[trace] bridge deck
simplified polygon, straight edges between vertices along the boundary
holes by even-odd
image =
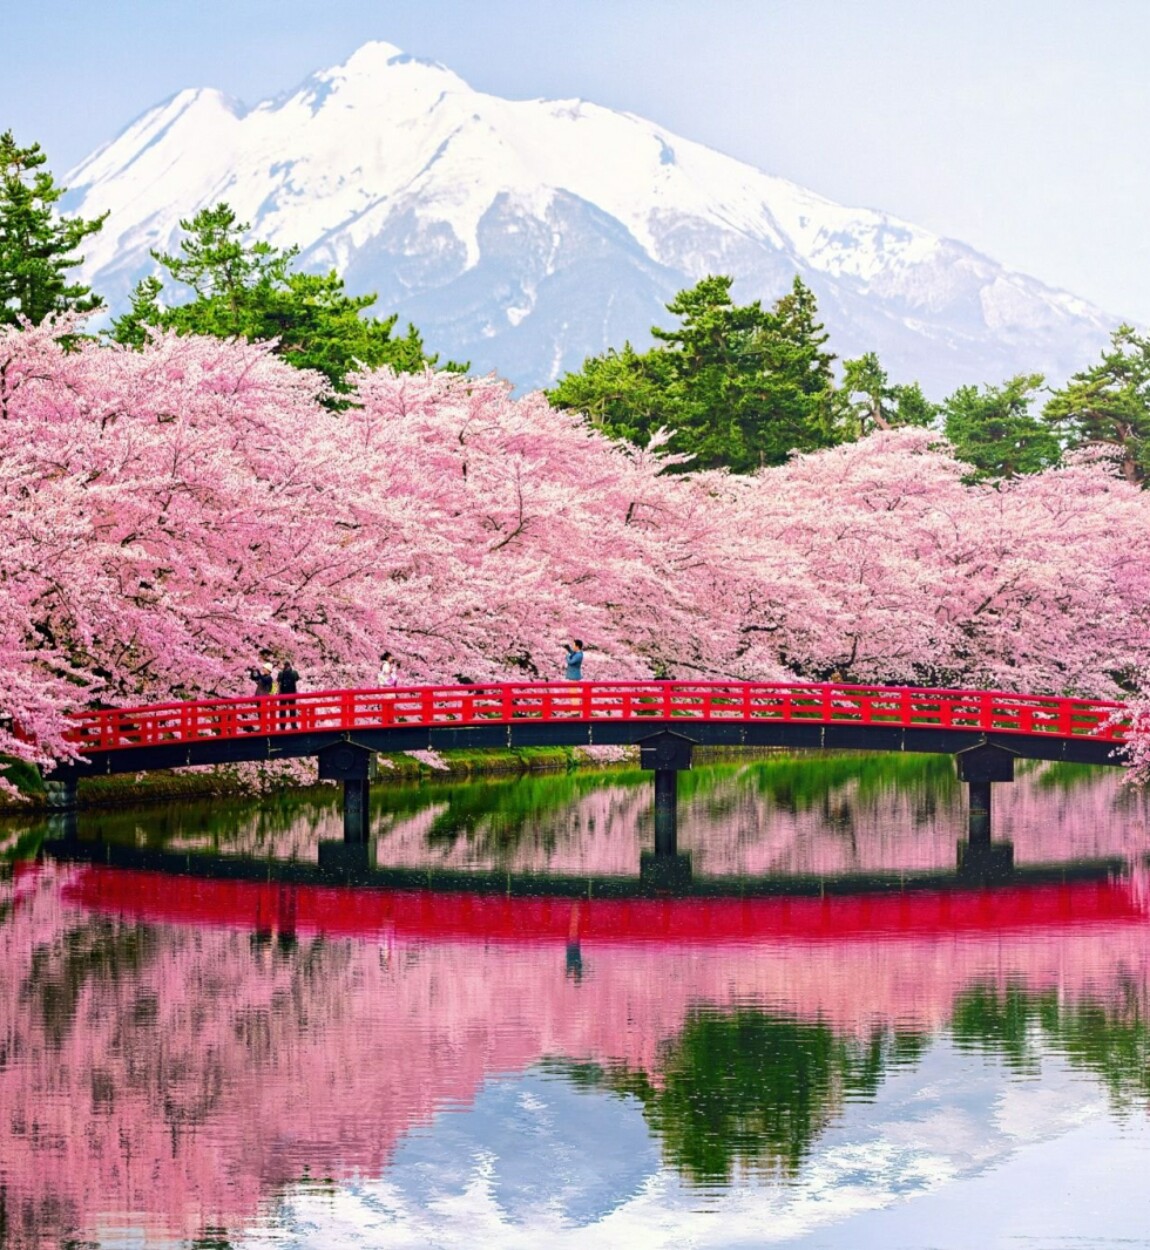
[[[70,737],[87,761],[66,766],[65,773],[116,772],[201,763],[309,755],[336,741],[349,739],[375,750],[563,744],[629,744],[667,727],[701,744],[760,745],[956,753],[980,740],[995,741],[1024,757],[1116,764],[1115,749],[1125,741],[1124,706],[1116,702],[995,692],[836,684],[651,681],[643,682],[517,683],[304,692],[297,695],[179,702],[80,712]]]

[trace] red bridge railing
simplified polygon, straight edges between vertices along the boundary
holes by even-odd
[[[948,729],[1124,742],[1123,703],[993,692],[835,684],[696,682],[638,682],[519,683],[306,692],[295,695],[190,701],[78,713],[70,737],[86,754],[156,745],[238,738],[246,734],[272,735],[390,728],[488,725],[526,723],[680,721],[685,729],[691,722],[760,722]]]

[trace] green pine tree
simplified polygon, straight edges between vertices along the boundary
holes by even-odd
[[[170,282],[189,290],[192,298],[166,307],[161,301],[166,282],[156,274],[144,279],[136,288],[129,312],[114,322],[113,337],[120,342],[140,347],[151,329],[173,329],[180,333],[277,341],[276,352],[291,364],[323,373],[337,391],[348,391],[348,376],[359,367],[390,366],[403,373],[436,366],[439,357],[426,354],[418,331],[410,325],[405,337],[393,337],[397,316],[381,319],[363,315],[375,302],[375,295],[349,296],[342,280],[334,271],[319,275],[291,269],[299,248],[278,249],[265,242],[247,243],[248,224],[239,222],[229,205],[220,203],[179,224],[186,233],[179,254],[151,253]],[[450,361],[443,368],[461,372],[467,367]]]
[[[845,361],[841,400],[850,438],[862,438],[877,430],[886,430],[904,426],[931,426],[938,415],[938,407],[926,399],[917,382],[908,384],[892,384],[877,355],[872,351],[857,359]]]
[[[818,322],[815,296],[796,278],[791,291],[767,311],[757,302],[739,307],[730,296],[731,277],[711,276],[677,295],[666,307],[680,320],[677,328],[652,328],[658,346],[641,354],[630,345],[587,360],[579,373],[565,375],[548,396],[556,406],[584,412],[592,422],[614,436],[643,444],[662,426],[675,431],[670,449],[694,456],[690,468],[730,467],[734,472],[750,472],[764,465],[783,463],[791,452],[828,446],[839,440],[834,425],[832,355],[825,350],[826,334]]]
[[[1031,402],[1043,383],[1042,374],[1016,376],[999,387],[985,386],[981,389],[970,385],[960,387],[942,406],[945,432],[958,457],[973,467],[972,479],[1003,479],[1038,472],[1057,463],[1060,456],[1059,440],[1048,424],[1031,413]]]
[[[1062,435],[1070,448],[1098,442],[1113,447],[1118,455],[1124,477],[1132,483],[1145,481],[1150,473],[1150,337],[1138,334],[1130,325],[1122,325],[1112,333],[1110,349],[1104,350],[1099,363],[1074,375],[1064,387],[1053,393],[1042,414]]]
[[[15,325],[23,318],[36,325],[52,315],[69,311],[83,313],[99,308],[102,302],[85,284],[70,281],[70,271],[82,263],[84,257],[74,254],[85,238],[100,231],[107,214],[92,220],[61,217],[55,207],[67,189],[56,185],[52,174],[43,168],[47,159],[38,144],[19,148],[10,130],[0,136],[0,325]]]

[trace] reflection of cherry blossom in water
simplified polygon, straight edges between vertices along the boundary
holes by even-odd
[[[691,853],[695,874],[705,876],[796,874],[828,875],[875,871],[952,870],[966,823],[966,797],[948,758],[836,757],[813,762],[782,757],[699,769],[683,778],[679,808],[679,850]],[[640,851],[653,841],[653,789],[649,776],[620,778],[552,776],[428,788],[418,793],[377,791],[372,818],[376,861],[380,867],[478,868],[561,875],[637,875]],[[994,787],[994,837],[1012,841],[1017,864],[1047,863],[1079,858],[1136,857],[1150,847],[1147,797],[1125,784],[1121,769],[1071,769],[1022,763],[1015,782]],[[335,794],[325,802],[240,810],[230,819],[213,811],[206,819],[173,812],[166,834],[159,838],[154,813],[144,822],[115,815],[84,815],[90,834],[166,847],[316,862],[318,841],[342,839],[342,818]],[[788,786],[790,772],[822,779],[811,793],[797,796]]]
[[[464,925],[467,900],[411,896],[392,907],[390,925],[379,893],[328,891],[328,932],[308,892],[181,878],[143,878],[106,869],[46,868],[4,882],[0,936],[0,1007],[6,1063],[0,1070],[0,1170],[9,1211],[34,1210],[60,1234],[120,1218],[186,1235],[209,1225],[236,1227],[279,1187],[306,1174],[340,1179],[383,1172],[401,1136],[446,1106],[470,1104],[485,1079],[551,1058],[626,1066],[658,1082],[661,1058],[693,1010],[751,1007],[827,1023],[836,1033],[864,1038],[891,1026],[933,1034],[945,1027],[957,996],[973,984],[1014,985],[1112,1001],[1122,992],[1145,1004],[1150,982],[1150,933],[1130,889],[1107,883],[1044,891],[943,896],[905,903],[937,917],[933,925],[899,928],[897,908],[876,928],[877,902],[805,899],[795,933],[708,945],[705,903],[684,914],[699,931],[691,941],[628,940],[621,911],[555,901],[551,912],[527,911],[548,918],[543,931],[515,942],[432,938],[436,907]],[[635,924],[674,923],[676,903],[632,905]],[[221,897],[233,900],[213,924],[155,920],[163,913],[207,916]],[[582,976],[569,976],[568,948],[573,932],[582,943]],[[819,910],[846,917],[839,937],[819,931]],[[489,907],[514,917],[514,899],[475,902],[472,921]],[[134,906],[118,904],[135,881]]]
[[[643,839],[648,833],[652,795],[649,782],[627,785],[602,785],[557,810],[529,816],[520,828],[508,831],[505,818],[497,811],[481,819],[474,828],[461,830],[458,837],[428,840],[435,819],[449,823],[449,812],[438,807],[430,819],[424,811],[405,818],[390,819],[385,815],[378,823],[377,864],[392,867],[423,867],[431,864],[448,868],[491,867],[508,868],[516,872],[567,875],[637,875]]]
[[[864,790],[864,778],[850,778],[830,787],[805,810],[786,806],[778,794],[758,786],[753,765],[718,789],[729,793],[727,813],[721,821],[708,806],[709,795],[681,807],[679,847],[692,852],[695,871],[705,875],[837,874],[849,872],[954,869],[957,841],[965,836],[967,809],[965,788],[953,781],[950,760],[935,760],[919,780],[903,775],[875,789]],[[1069,859],[1142,855],[1150,846],[1147,798],[1127,785],[1119,769],[1098,769],[1069,773],[1041,765],[1020,765],[1016,782],[994,786],[994,837],[1013,842],[1016,863],[1062,862]]]

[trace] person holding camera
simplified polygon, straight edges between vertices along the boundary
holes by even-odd
[[[578,681],[582,679],[582,665],[584,657],[582,640],[575,639],[573,646],[569,643],[564,644],[567,653],[565,679],[571,681]]]

